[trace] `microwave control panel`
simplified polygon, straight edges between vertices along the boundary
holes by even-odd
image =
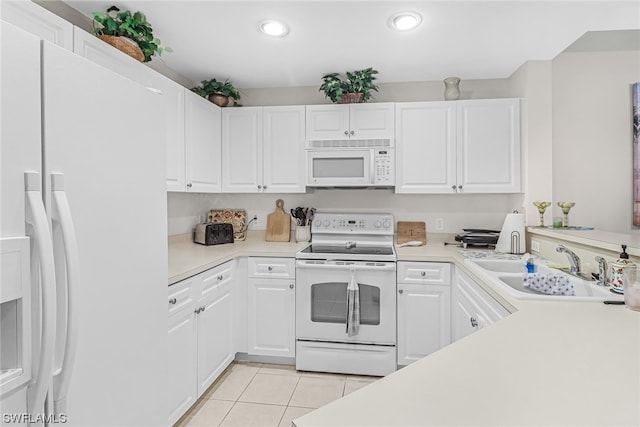
[[[374,156],[374,185],[395,185],[394,164],[394,157],[392,149],[376,149]]]

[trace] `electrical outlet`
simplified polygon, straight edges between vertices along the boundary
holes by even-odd
[[[531,251],[534,252],[539,252],[540,250],[540,242],[535,240],[531,240]]]
[[[266,230],[266,222],[267,214],[264,212],[256,212],[254,213],[248,213],[247,218],[248,222],[252,220],[255,216],[256,219],[249,224],[249,230]]]
[[[436,218],[435,223],[436,224],[435,227],[436,231],[444,231],[444,219],[442,218]]]

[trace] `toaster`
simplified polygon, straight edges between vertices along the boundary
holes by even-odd
[[[234,234],[233,225],[230,223],[203,223],[201,224],[197,224],[194,238],[194,242],[208,246],[211,245],[230,243],[234,243]]]

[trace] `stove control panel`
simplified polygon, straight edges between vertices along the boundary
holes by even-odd
[[[394,230],[394,220],[392,215],[388,214],[380,214],[358,213],[351,214],[345,213],[329,213],[317,212],[312,225],[312,232],[319,233],[343,233],[366,234],[393,234]]]

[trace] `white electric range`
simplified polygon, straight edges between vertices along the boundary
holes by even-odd
[[[386,375],[396,370],[396,255],[393,244],[394,234],[394,216],[387,214],[318,212],[312,224],[312,242],[296,254],[296,340],[296,369],[303,370],[369,375]]]

